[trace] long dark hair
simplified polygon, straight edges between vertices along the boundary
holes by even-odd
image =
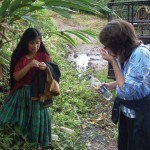
[[[28,43],[33,40],[37,38],[39,38],[41,43],[38,51],[42,51],[47,53],[49,55],[45,47],[45,46],[42,41],[42,36],[40,32],[39,33],[38,29],[34,28],[30,28],[26,29],[21,38],[19,43],[17,45],[15,49],[12,54],[11,58],[10,67],[10,86],[11,88],[14,84],[14,79],[13,75],[14,69],[15,66],[17,61],[22,57],[28,53]]]
[[[134,49],[138,46],[140,42],[139,42],[135,32],[134,28],[131,24],[126,21],[119,19],[115,19],[117,20],[113,20],[106,25],[102,30],[99,35],[99,39],[102,44],[106,47],[110,48],[113,53],[118,56],[121,63],[123,63],[127,60],[128,60],[130,56]]]

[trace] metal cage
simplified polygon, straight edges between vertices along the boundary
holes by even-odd
[[[141,40],[142,40],[144,44],[150,44],[150,1],[134,1],[130,2],[112,2],[108,3],[108,7],[115,13],[109,13],[108,16],[108,21],[110,21],[114,19],[120,18],[129,22],[134,26],[136,33],[140,41]],[[108,65],[108,78],[111,79],[115,79],[113,69],[110,63]]]

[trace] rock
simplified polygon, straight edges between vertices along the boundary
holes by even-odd
[[[60,141],[58,135],[52,134],[52,141]]]
[[[68,134],[72,135],[74,132],[74,130],[67,128],[62,126],[61,128],[60,126],[61,131],[63,131]]]

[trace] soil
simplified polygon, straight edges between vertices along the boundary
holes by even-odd
[[[112,102],[104,101],[103,103],[97,102],[97,105],[95,105],[95,108],[93,113],[89,114],[87,114],[87,118],[91,118],[94,116],[99,116],[99,115],[103,116],[102,118],[102,122],[98,122],[86,120],[83,121],[84,128],[81,135],[80,140],[81,143],[86,143],[86,144],[88,148],[87,150],[116,150],[117,136],[116,126],[112,124],[110,117],[111,112]],[[69,51],[67,59],[70,62],[77,63],[78,59],[81,55],[81,59],[85,59],[85,55],[88,62],[86,65],[86,69],[88,66],[94,70],[108,69],[108,65],[107,61],[103,60],[99,52],[100,46],[97,41],[98,40],[94,40],[93,39],[92,44],[86,44],[79,41],[78,45],[76,48],[69,45],[66,46]],[[82,26],[77,25],[70,21],[58,17],[54,17],[53,20],[59,30],[74,29],[84,29],[84,27]]]
[[[78,41],[78,46],[76,48],[68,44],[66,47],[69,51],[67,59],[70,62],[78,63],[79,59],[86,59],[88,60],[88,63],[86,67],[88,67],[92,69],[97,71],[98,70],[107,69],[108,63],[107,61],[103,60],[101,56],[100,55],[100,44],[99,44],[97,39],[91,39],[91,44],[82,43],[81,41]],[[57,29],[61,31],[66,30],[71,30],[69,29],[75,30],[80,29],[84,29],[84,26],[80,26],[75,24],[72,22],[68,20],[63,19],[58,17],[53,18],[53,20],[55,23],[57,27]],[[79,62],[82,67],[82,62],[81,63]],[[83,62],[84,64],[85,62],[85,61]],[[85,57],[86,55],[86,58]]]

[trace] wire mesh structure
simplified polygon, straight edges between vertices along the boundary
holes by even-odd
[[[115,15],[111,13],[108,14],[108,21],[110,21],[114,19],[120,18],[129,22],[133,25],[137,34],[139,40],[142,40],[144,44],[150,44],[150,2],[149,0],[147,1],[141,1],[123,2],[112,2],[108,3],[108,7],[117,15]],[[108,78],[113,79],[115,79],[113,69],[110,63],[108,65]]]

